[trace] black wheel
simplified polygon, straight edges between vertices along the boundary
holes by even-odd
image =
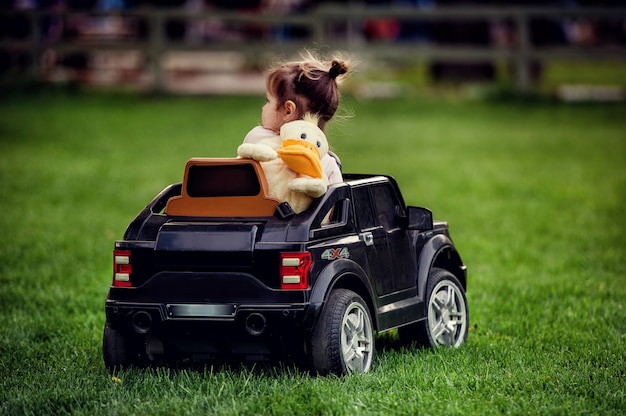
[[[310,343],[310,351],[313,369],[321,374],[333,373],[340,375],[353,372],[364,373],[370,369],[375,351],[372,320],[367,305],[361,297],[352,291],[344,289],[338,289],[332,291],[311,334]]]
[[[427,315],[426,319],[416,324],[399,328],[400,339],[404,341],[416,341],[420,346],[437,347],[442,345],[456,348],[463,344],[467,337],[469,321],[469,311],[465,291],[456,277],[447,270],[435,268],[431,272],[427,284],[426,297]]]
[[[104,363],[108,370],[112,372],[121,368],[140,364],[142,361],[142,355],[138,346],[139,344],[136,340],[125,337],[118,331],[110,326],[108,322],[104,325],[103,342],[102,346]]]

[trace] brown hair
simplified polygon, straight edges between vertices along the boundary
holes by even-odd
[[[338,83],[348,71],[348,65],[344,60],[336,58],[329,62],[321,61],[308,52],[302,55],[303,60],[284,63],[274,68],[268,73],[266,86],[269,93],[275,96],[280,106],[290,99],[296,104],[296,115],[299,119],[306,113],[311,113],[319,117],[318,126],[323,130],[326,124],[333,116],[338,108],[340,97]]]

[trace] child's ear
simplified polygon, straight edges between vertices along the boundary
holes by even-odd
[[[287,100],[284,105],[285,114],[283,119],[287,122],[292,121],[296,119],[297,107],[295,103],[291,100]]]

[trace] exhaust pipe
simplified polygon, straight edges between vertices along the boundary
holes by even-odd
[[[257,336],[261,335],[264,331],[266,327],[267,323],[265,316],[259,313],[251,313],[246,319],[245,325],[247,331],[250,335]]]
[[[144,311],[140,311],[135,313],[132,319],[132,324],[133,328],[137,333],[142,334],[146,334],[149,330],[152,324],[152,319],[149,313]]]

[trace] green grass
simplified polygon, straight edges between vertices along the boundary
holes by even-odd
[[[152,98],[111,95],[36,94],[8,97],[0,100],[0,406],[0,414],[339,414],[478,414],[624,414],[626,375],[626,227],[624,220],[626,197],[626,105],[568,105],[546,102],[488,102],[418,98],[381,101],[345,101],[354,117],[333,125],[327,133],[347,172],[388,173],[397,178],[409,204],[430,206],[437,218],[449,221],[451,233],[469,269],[470,332],[467,344],[457,350],[427,351],[395,347],[393,340],[383,342],[371,373],[343,378],[310,376],[288,366],[254,367],[202,366],[123,371],[112,378],[104,368],[100,350],[106,292],[111,278],[111,250],[130,220],[163,186],[181,179],[184,163],[191,156],[233,156],[246,131],[259,120],[262,98]]]

